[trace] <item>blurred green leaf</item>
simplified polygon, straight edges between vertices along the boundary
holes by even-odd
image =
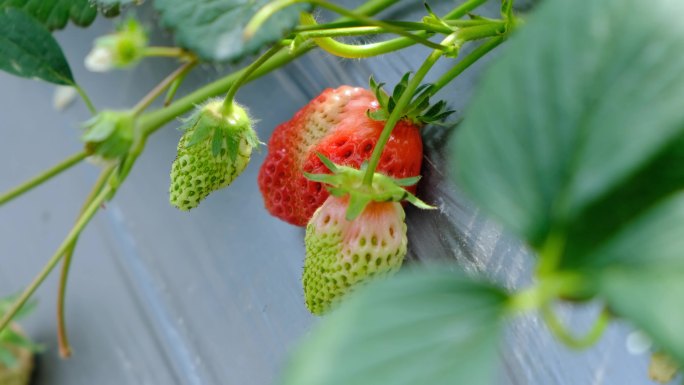
[[[52,83],[64,85],[71,85],[75,83],[69,66],[59,45],[46,28],[22,10],[11,8],[0,8],[0,69],[22,77],[41,79]]]
[[[6,7],[11,7],[21,9],[26,12],[37,20],[50,30],[61,29],[65,27],[70,19],[74,24],[81,26],[88,26],[94,21],[97,15],[97,7],[89,0],[0,0],[0,8]]]
[[[680,192],[632,221],[607,242],[599,247],[586,258],[586,262],[581,271],[589,278],[595,292],[602,296],[611,310],[617,314],[627,318],[650,335],[660,347],[670,352],[680,363],[684,363],[684,334],[681,329],[684,324],[684,308],[682,301],[684,294],[684,193]]]
[[[497,365],[497,351],[502,329],[502,317],[507,296],[502,290],[485,283],[475,281],[457,272],[435,271],[404,272],[393,278],[374,283],[354,294],[328,317],[300,348],[285,373],[284,385],[411,385],[420,384],[441,385],[466,384],[470,385],[491,384]]]
[[[684,131],[684,56],[673,53],[684,51],[684,26],[679,19],[684,3],[667,0],[642,1],[636,0],[549,0],[538,6],[537,11],[512,39],[501,59],[490,68],[454,142],[456,172],[463,188],[475,201],[536,247],[541,247],[551,231],[565,232],[583,213],[591,223],[599,226],[604,219],[584,213],[592,204],[616,191],[623,183],[657,157]],[[636,200],[632,204],[650,206],[654,201]],[[661,188],[656,182],[652,187],[656,191]]]
[[[14,368],[17,363],[17,359],[11,351],[5,347],[1,345],[0,346],[0,365],[3,365],[8,368]]]
[[[684,26],[679,20],[684,3],[667,0],[644,2],[637,0],[547,0],[512,40],[501,60],[491,67],[453,144],[457,179],[474,201],[520,235],[538,251],[555,238],[559,260],[554,268],[581,273],[586,287],[577,288],[578,295],[599,295],[615,313],[628,319],[651,335],[659,346],[672,353],[680,363],[684,362],[684,336],[680,331],[684,321],[684,221],[684,119],[684,55]]]
[[[179,45],[195,53],[203,60],[217,62],[236,61],[246,55],[257,52],[264,46],[282,38],[284,34],[298,23],[300,12],[309,8],[308,5],[291,6],[279,12],[265,23],[253,38],[247,42],[243,41],[243,31],[246,24],[258,10],[267,4],[270,0],[197,0],[193,1],[179,0],[156,0],[153,5],[160,12],[162,25],[174,30],[176,40]]]

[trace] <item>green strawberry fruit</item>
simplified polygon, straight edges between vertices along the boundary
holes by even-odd
[[[178,153],[171,170],[170,203],[181,210],[189,210],[195,207],[212,192],[225,187],[232,183],[244,170],[249,162],[252,150],[259,143],[247,112],[241,106],[234,104],[229,108],[225,108],[221,100],[213,100],[200,107],[187,121],[184,127],[185,131],[178,144]]]
[[[374,277],[383,276],[396,272],[400,267],[407,252],[407,228],[404,221],[405,214],[401,204],[397,202],[370,202],[356,218],[350,221],[345,218],[349,204],[349,198],[330,196],[321,207],[317,209],[307,226],[305,239],[306,253],[303,282],[306,305],[313,314],[321,315],[357,285]]]

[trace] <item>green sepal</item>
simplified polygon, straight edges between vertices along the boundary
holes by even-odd
[[[320,153],[315,154],[321,161],[330,171],[334,173],[338,172],[338,167],[328,158],[324,155]]]
[[[223,138],[223,134],[222,130],[216,129],[213,136],[211,150],[212,148],[212,155],[215,157],[219,156],[222,146]]]
[[[238,136],[232,133],[231,134],[225,135],[225,139],[227,151],[230,158],[233,163],[236,159],[239,151],[239,141]]]
[[[451,112],[445,115],[446,109],[446,101],[441,101],[431,106],[430,99],[434,91],[434,85],[429,83],[418,86],[407,107],[402,113],[402,117],[411,121],[416,124],[436,123],[447,117]],[[398,84],[394,88],[390,97],[386,94],[382,88],[385,83],[377,83],[371,75],[369,81],[369,86],[374,93],[380,107],[377,111],[367,111],[367,116],[372,119],[378,121],[385,121],[396,107],[397,102],[406,91],[411,76],[411,72],[407,72],[402,77]]]
[[[421,176],[396,179],[380,173],[374,173],[372,186],[366,186],[363,182],[368,163],[363,163],[360,169],[335,164],[322,154],[316,153],[320,160],[333,174],[319,174],[303,173],[306,178],[313,181],[326,184],[326,188],[330,194],[336,197],[350,196],[350,205],[346,215],[348,220],[352,220],[362,212],[364,207],[371,201],[382,202],[395,202],[406,201],[422,209],[436,209],[405,190],[402,186],[410,186],[418,182]]]
[[[345,217],[348,221],[352,221],[358,217],[362,213],[365,208],[372,200],[366,195],[358,192],[352,191],[350,194],[349,204],[346,212]]]
[[[394,179],[394,183],[398,185],[399,186],[408,187],[406,186],[411,186],[419,182],[422,177],[420,175],[418,176],[411,177],[396,179]]]

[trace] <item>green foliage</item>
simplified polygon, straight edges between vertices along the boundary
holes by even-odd
[[[11,328],[5,328],[0,333],[0,364],[10,368],[17,364],[17,360],[12,349],[19,348],[27,349],[31,351],[40,351],[43,347],[33,343],[24,335]],[[0,299],[0,317],[9,310],[15,298],[14,296]],[[35,302],[29,302],[15,315],[17,320],[27,315],[35,309]]]
[[[684,57],[672,53],[684,50],[684,30],[678,16],[684,5],[666,0],[644,2],[637,0],[574,1],[548,0],[515,36],[501,59],[491,67],[452,146],[456,156],[454,163],[457,179],[472,199],[522,237],[540,253],[540,273],[551,280],[557,271],[577,273],[582,281],[568,295],[585,298],[598,295],[614,313],[627,318],[650,334],[660,346],[684,363],[684,340],[681,333],[684,311],[680,304],[684,291],[684,199],[680,191],[684,185],[684,173],[679,166],[684,157]]]
[[[70,85],[75,83],[69,66],[60,46],[45,27],[25,12],[15,8],[0,8],[0,69],[19,76],[40,79],[57,84]]]
[[[434,85],[430,84],[423,84],[414,91],[411,101],[403,113],[403,116],[417,123],[424,124],[434,124],[442,121],[451,115],[454,111],[448,110],[446,102],[442,100],[432,105],[429,98],[434,92]],[[375,120],[385,121],[394,110],[398,101],[405,92],[408,86],[411,73],[409,72],[402,77],[400,81],[393,90],[392,95],[388,95],[382,88],[384,83],[378,84],[371,75],[369,82],[370,89],[373,90],[380,106],[377,110],[368,112],[369,117]]]
[[[192,51],[204,60],[217,62],[236,61],[246,55],[259,51],[263,46],[278,40],[290,29],[298,23],[300,11],[309,8],[305,5],[293,6],[279,12],[259,29],[258,33],[246,43],[243,39],[243,29],[252,16],[269,1],[265,0],[248,1],[244,0],[198,0],[194,1],[178,0],[157,0],[154,4],[156,8],[161,14],[161,23],[175,31],[176,40],[179,45]]]
[[[284,378],[284,385],[341,385],[354,384],[377,385],[411,385],[416,384],[449,385],[458,384],[481,385],[490,384],[495,371],[497,351],[507,296],[502,290],[486,283],[476,281],[454,272],[427,270],[401,273],[392,279],[376,282],[356,292],[338,309],[334,311],[297,352]]]
[[[92,0],[0,0],[0,8],[7,7],[22,9],[41,23],[50,30],[61,29],[65,27],[70,19],[74,24],[81,26],[88,26],[94,21],[97,15],[97,7],[93,5]]]

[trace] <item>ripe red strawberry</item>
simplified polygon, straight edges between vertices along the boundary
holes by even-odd
[[[305,239],[306,255],[303,277],[303,282],[306,305],[313,314],[323,314],[356,286],[374,277],[384,276],[396,272],[400,267],[407,252],[407,240],[404,210],[399,202],[369,202],[358,217],[350,221],[346,217],[350,198],[330,196],[315,213],[307,226]]]
[[[259,174],[258,182],[266,207],[270,213],[292,224],[303,226],[329,195],[320,183],[307,180],[303,173],[325,173],[329,172],[316,155],[320,153],[337,164],[358,168],[369,158],[384,126],[384,121],[370,118],[368,112],[376,111],[381,107],[373,92],[365,89],[345,86],[334,89],[327,89],[296,113],[292,119],[276,127],[268,145],[268,154]],[[422,161],[422,141],[418,124],[408,119],[402,119],[395,127],[382,155],[377,171],[396,178],[405,178],[419,175]],[[407,189],[414,192],[415,185]]]

